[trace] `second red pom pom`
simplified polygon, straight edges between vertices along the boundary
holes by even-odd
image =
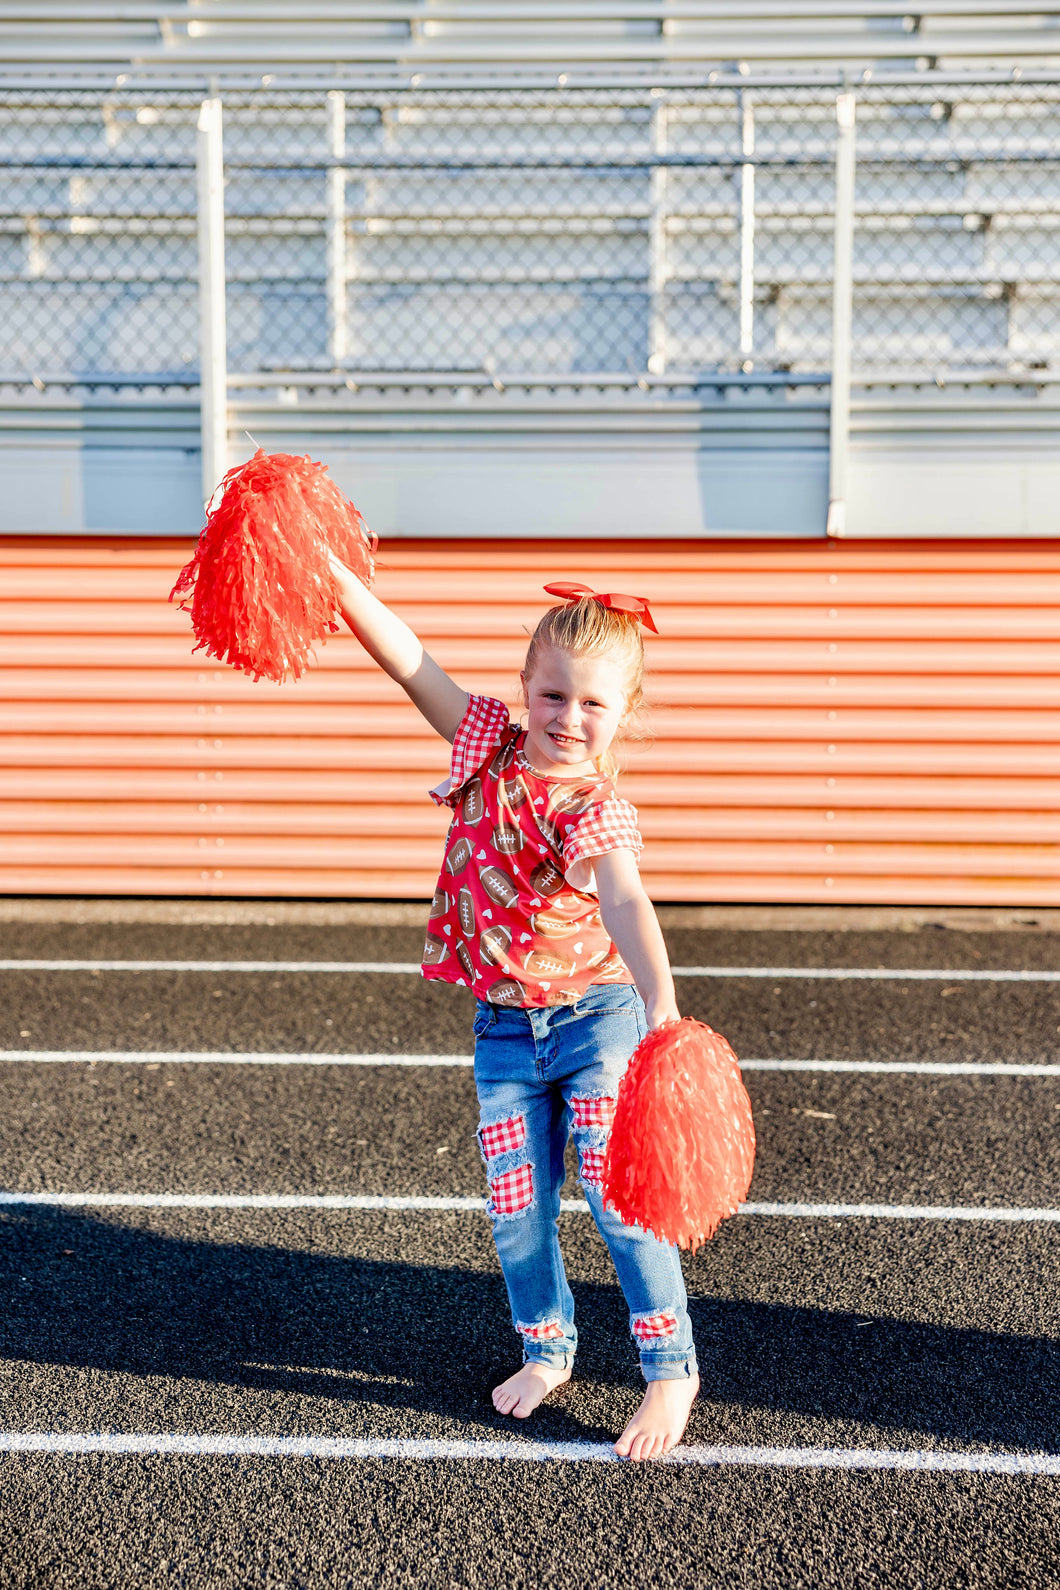
[[[748,1192],[753,1172],[755,1137],[750,1104],[735,1055],[726,1040],[706,1025],[687,1018],[652,1030],[638,1046],[620,1085],[604,1170],[603,1188],[604,1202],[628,1224],[638,1224],[664,1241],[695,1249],[713,1234],[723,1219],[735,1213]]]

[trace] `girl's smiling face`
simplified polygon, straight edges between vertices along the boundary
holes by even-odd
[[[621,664],[605,655],[576,655],[550,646],[542,651],[531,676],[522,675],[524,701],[529,713],[525,753],[532,768],[540,774],[572,777],[596,773],[595,761],[611,746],[626,708],[627,695],[625,671]]]

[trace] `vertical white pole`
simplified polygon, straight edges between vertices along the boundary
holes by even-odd
[[[829,498],[826,534],[839,538],[847,533],[847,497],[849,450],[852,337],[855,170],[855,95],[845,91],[836,98],[837,130],[835,190],[832,358],[831,376]]]
[[[650,182],[649,253],[649,326],[647,367],[650,372],[660,374],[665,371],[668,357],[666,318],[668,168],[652,167]],[[651,125],[652,154],[666,153],[668,148],[668,106],[661,101],[653,107]]]
[[[226,346],[222,116],[221,99],[216,96],[202,101],[197,127],[198,241],[199,251],[200,389],[202,472],[203,499],[208,502],[227,467],[227,353]]]
[[[329,355],[333,362],[341,362],[348,353],[346,229],[346,172],[341,166],[331,166],[328,171],[327,198],[327,303]],[[346,151],[346,101],[344,92],[333,90],[327,94],[328,155],[334,160],[344,159]]]
[[[745,369],[751,369],[754,347],[755,165],[749,162],[741,165],[740,201],[739,347],[741,363]],[[753,156],[755,140],[754,107],[750,93],[742,95],[742,155]]]

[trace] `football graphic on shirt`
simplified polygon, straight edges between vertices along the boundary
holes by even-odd
[[[450,874],[455,874],[465,868],[471,859],[473,852],[472,843],[464,836],[460,836],[448,851],[445,860],[445,865]]]
[[[527,956],[524,963],[526,971],[533,976],[547,979],[569,976],[575,969],[575,961],[551,949],[534,949]]]
[[[519,851],[525,843],[525,837],[521,829],[513,825],[502,823],[496,826],[493,831],[493,843],[498,853],[502,855],[510,855]]]
[[[457,901],[457,914],[461,930],[468,939],[474,934],[476,923],[473,898],[470,890],[465,886],[460,889]]]
[[[513,761],[515,752],[514,741],[510,740],[498,748],[489,765],[489,771],[494,777],[498,777],[508,769]]]
[[[549,911],[536,913],[531,916],[531,926],[535,932],[546,938],[563,938],[574,934],[582,927],[579,922]]]
[[[507,978],[494,983],[488,990],[488,1003],[506,1006],[518,1006],[522,1004],[524,995],[523,985],[513,979]]]
[[[561,856],[563,848],[563,837],[556,823],[546,816],[535,812],[534,818],[542,837],[549,848]]]
[[[502,925],[496,925],[486,929],[481,935],[479,942],[481,956],[484,961],[491,964],[498,964],[508,957],[511,949],[512,939],[511,930]]]
[[[499,867],[489,866],[484,869],[480,875],[483,888],[494,902],[505,907],[510,907],[518,899],[518,890],[512,878]]]
[[[433,920],[446,914],[451,906],[451,898],[445,890],[437,889],[434,895],[430,909],[429,918]]]
[[[516,810],[524,804],[527,798],[527,790],[518,777],[500,781],[498,785],[498,797],[501,804],[512,810]]]
[[[475,968],[473,960],[467,947],[462,941],[458,940],[455,946],[456,955],[469,981],[473,982],[475,977]]]
[[[557,868],[553,862],[546,860],[534,868],[530,876],[530,882],[533,888],[540,894],[550,896],[559,892],[563,889],[566,881],[562,872]]]
[[[586,898],[575,894],[562,894],[550,900],[548,909],[551,916],[567,916],[578,920],[579,926],[586,926],[591,923],[598,924],[600,920],[598,912],[586,913]]]
[[[548,801],[548,811],[571,814],[584,812],[598,797],[597,791],[591,788],[580,787],[570,788],[557,787],[550,790]]]
[[[480,821],[485,811],[484,793],[481,781],[478,777],[474,777],[466,784],[462,806],[462,814],[465,821],[473,825]]]
[[[597,971],[596,981],[623,980],[628,976],[627,969],[620,955],[616,953],[606,957]]]
[[[433,934],[427,933],[423,956],[423,964],[430,966],[437,965],[445,960],[449,952],[449,946],[445,940]]]

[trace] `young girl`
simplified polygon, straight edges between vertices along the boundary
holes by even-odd
[[[641,701],[643,654],[640,599],[578,594],[588,588],[545,587],[570,597],[544,614],[531,640],[521,677],[527,727],[513,725],[502,702],[468,694],[431,659],[411,630],[335,560],[344,616],[358,639],[452,747],[451,777],[431,795],[453,811],[426,940],[423,976],[468,985],[476,995],[474,1072],[480,1107],[478,1137],[490,1190],[488,1208],[524,1365],[492,1392],[496,1409],[521,1419],[570,1377],[577,1340],[570,1292],[556,1236],[566,1141],[573,1134],[586,1199],[617,1270],[647,1385],[643,1401],[615,1444],[616,1453],[638,1461],[663,1453],[680,1441],[699,1382],[678,1252],[604,1208],[600,1182],[619,1079],[647,1029],[679,1017],[664,940],[637,871],[641,844],[635,809],[613,793],[610,747],[625,718]]]

